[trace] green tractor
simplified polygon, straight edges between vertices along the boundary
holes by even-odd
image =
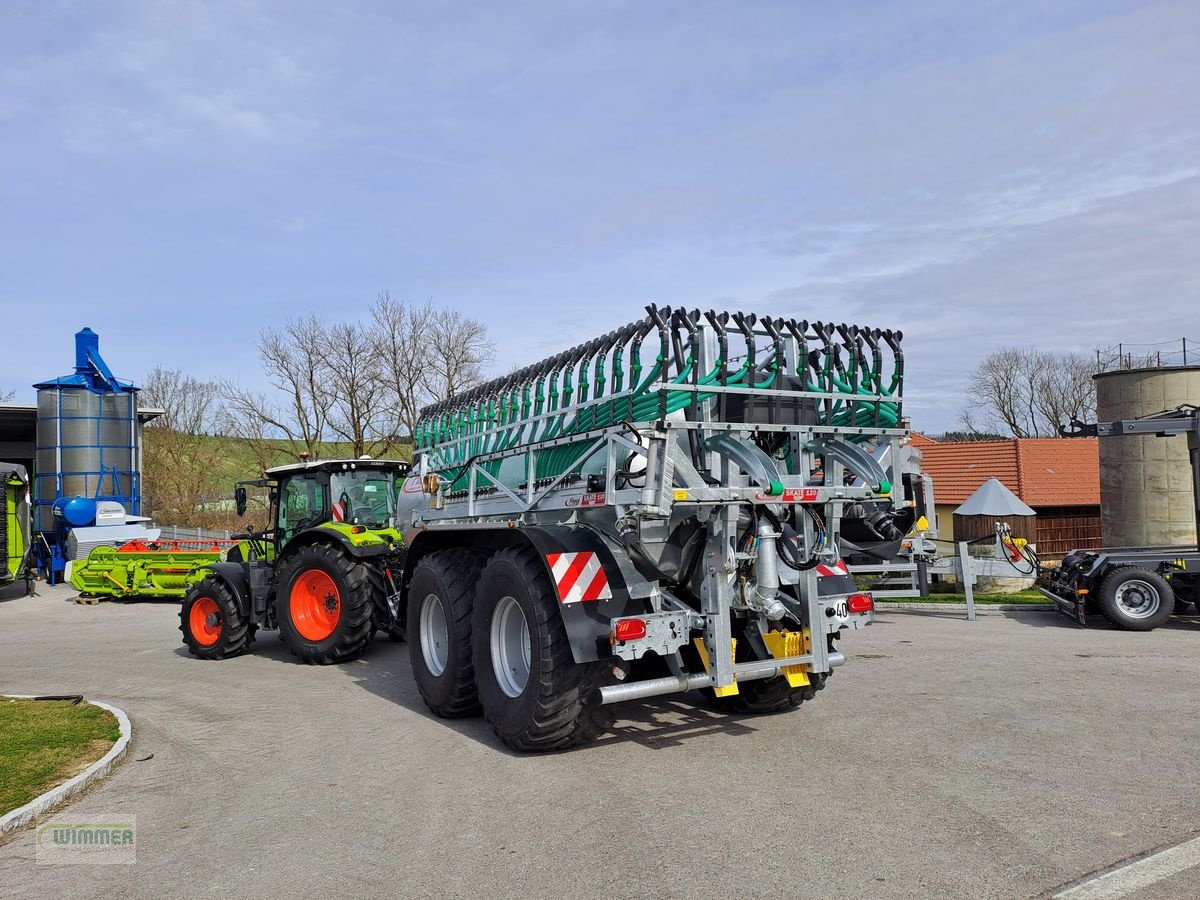
[[[406,462],[365,459],[301,462],[266,470],[264,479],[235,485],[238,516],[246,514],[250,487],[268,488],[270,525],[260,533],[251,528],[244,536],[246,552],[231,551],[230,558],[207,567],[203,577],[190,587],[182,603],[180,619],[184,643],[192,654],[203,659],[223,659],[245,652],[259,628],[277,629],[291,652],[306,663],[329,664],[357,658],[377,631],[402,640],[403,622],[400,606],[400,582],[405,552],[403,537],[397,526],[397,487],[410,468]]]

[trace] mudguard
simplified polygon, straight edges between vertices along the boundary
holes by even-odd
[[[603,535],[586,527],[535,526],[521,529],[521,534],[529,540],[545,564],[547,573],[557,592],[558,605],[575,661],[581,663],[605,659],[613,656],[610,635],[613,619],[645,613],[649,610],[645,590],[635,590],[641,597],[631,596],[631,581],[641,580],[631,568],[627,573],[618,562],[621,556]]]
[[[252,601],[246,564],[234,562],[219,562],[206,567],[212,576],[220,580],[229,588],[236,598],[242,614],[248,617],[253,616]]]

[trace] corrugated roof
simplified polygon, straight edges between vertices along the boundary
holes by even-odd
[[[994,477],[1031,507],[1099,505],[1099,459],[1097,438],[1042,438],[948,443],[937,442],[921,446],[922,469],[933,477],[935,498],[938,504],[961,504],[989,478]]]

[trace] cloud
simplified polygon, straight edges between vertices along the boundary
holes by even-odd
[[[912,407],[930,431],[953,426],[970,366],[999,343],[1031,343],[1051,349],[1200,333],[1194,313],[1200,120],[1200,23],[1190,2],[957,3],[928,0],[906,4],[515,3],[496,6],[224,2],[128,2],[104,5],[38,4],[36,12],[4,11],[0,31],[0,168],[0,303],[7,309],[52,302],[67,333],[103,309],[107,352],[133,372],[167,361],[207,376],[257,369],[249,341],[230,341],[226,323],[236,318],[248,332],[292,314],[362,315],[377,292],[456,305],[489,323],[497,339],[501,372],[638,316],[646,302],[728,306],[901,328],[908,334]],[[14,387],[45,375],[45,349],[29,346],[8,357]],[[189,315],[188,341],[174,336],[181,309]],[[164,337],[152,344],[134,337],[149,328]]]

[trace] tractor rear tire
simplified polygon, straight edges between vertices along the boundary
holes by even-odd
[[[254,640],[256,627],[240,610],[233,592],[221,579],[209,576],[190,587],[182,603],[180,613],[180,627],[185,645],[190,653],[198,658],[211,660],[224,659],[239,655],[247,650]]]
[[[375,595],[381,583],[369,564],[355,558],[332,545],[323,543],[303,546],[281,562],[278,569],[275,614],[282,640],[292,653],[308,664],[334,664],[360,657],[367,645],[374,627]]]
[[[792,688],[783,675],[740,683],[738,694],[724,697],[711,696],[712,705],[720,711],[741,714],[772,714],[789,711],[798,707],[804,702],[815,698],[817,692],[824,689],[827,675],[809,672],[810,685]]]
[[[475,673],[479,696],[487,720],[503,743],[517,751],[557,751],[594,739],[611,725],[612,715],[598,703],[599,689],[606,664],[602,662],[576,664],[560,613],[557,593],[538,554],[528,548],[510,548],[499,551],[489,560],[480,577],[472,623]]]
[[[414,679],[426,705],[439,717],[456,718],[477,714],[480,708],[473,669],[471,615],[476,586],[486,557],[469,549],[453,548],[430,553],[419,561],[411,578],[408,594],[406,633]]]
[[[1104,616],[1115,625],[1123,629],[1139,631],[1149,631],[1165,623],[1171,616],[1174,602],[1172,589],[1167,581],[1160,575],[1150,570],[1134,567],[1123,567],[1115,570],[1105,577],[1100,587],[1100,607]]]

